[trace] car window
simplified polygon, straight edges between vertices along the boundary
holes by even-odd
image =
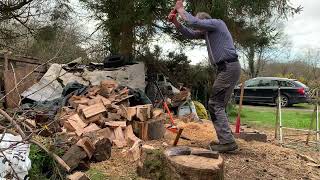
[[[271,85],[271,80],[265,79],[261,80],[260,79],[258,86],[259,87],[270,87]]]
[[[251,80],[245,82],[245,87],[257,87],[259,83],[259,80],[258,79],[255,79]]]
[[[306,85],[298,81],[294,81],[297,85],[305,88],[308,87]]]
[[[279,82],[281,87],[294,87],[294,86],[291,82],[287,81],[281,81]]]
[[[279,85],[277,80],[271,80],[271,86],[274,87],[278,87]]]

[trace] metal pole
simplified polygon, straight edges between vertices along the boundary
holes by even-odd
[[[280,140],[280,144],[284,143],[283,142],[283,138],[282,125],[282,116],[281,101],[281,91],[279,86],[278,91],[278,99],[279,115],[279,126]]]

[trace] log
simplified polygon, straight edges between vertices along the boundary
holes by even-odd
[[[145,141],[148,140],[155,140],[163,138],[166,131],[163,120],[161,119],[151,119],[151,120],[143,122],[135,121],[133,121],[133,124],[134,132],[139,135],[137,136],[141,139]]]
[[[176,154],[176,151],[179,151],[179,148],[186,148],[184,147],[175,147],[173,148],[168,148],[164,153],[165,160],[167,167],[167,173],[171,179],[185,179],[200,180],[215,179],[220,180],[224,179],[224,161],[220,155],[217,159],[194,155],[191,153],[190,155],[170,155],[172,154]],[[198,148],[190,148],[192,153],[192,150],[197,152],[202,151],[207,151],[209,150]]]
[[[70,167],[70,170],[72,170],[76,168],[82,160],[86,158],[87,156],[87,154],[84,149],[80,147],[77,145],[73,145],[63,156],[62,158],[65,163]]]
[[[82,111],[85,118],[89,118],[96,115],[106,111],[106,109],[104,105],[102,104],[104,103],[97,103],[99,104],[95,104],[83,109]]]
[[[110,158],[111,156],[112,143],[109,138],[105,137],[104,138],[98,139],[95,143],[95,150],[92,157],[94,161],[99,162],[104,161]]]
[[[81,139],[76,143],[77,146],[78,144],[78,146],[83,148],[87,154],[87,155],[89,158],[89,160],[92,156],[95,150],[95,147],[91,141],[88,137],[85,137]]]

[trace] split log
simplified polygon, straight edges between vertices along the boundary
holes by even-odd
[[[95,123],[91,123],[90,125],[85,128],[84,128],[82,132],[84,133],[82,134],[86,134],[91,132],[95,132],[101,129],[101,128],[96,125]]]
[[[80,147],[77,145],[73,145],[63,156],[62,158],[65,163],[70,167],[70,170],[72,170],[76,168],[82,160],[86,158],[87,156],[87,154],[84,149]]]
[[[126,110],[126,119],[130,121],[132,121],[132,119],[135,115],[136,117],[137,112],[137,108],[135,107],[128,107]]]
[[[121,127],[118,127],[114,129],[115,139],[114,141],[113,139],[113,143],[119,148],[123,148],[122,147],[126,146],[125,136],[124,135]]]
[[[166,165],[167,165],[167,174],[173,179],[189,179],[200,180],[215,179],[219,180],[220,179],[224,179],[224,162],[221,156],[217,159],[213,158],[209,158],[195,155],[181,155],[172,155],[177,153],[172,151],[180,151],[176,149],[185,147],[176,147],[167,149],[164,153]],[[193,151],[208,151],[208,150],[197,148],[189,148]]]
[[[79,104],[77,108],[77,113],[82,113],[82,110],[88,107],[87,105]]]
[[[105,161],[111,157],[111,154],[112,144],[109,138],[105,137],[101,138],[100,140],[100,138],[96,141],[94,147],[95,145],[95,150],[92,158],[97,162]]]
[[[137,136],[141,139],[145,141],[148,140],[155,140],[163,138],[166,130],[164,124],[164,120],[160,119],[152,119],[150,120],[145,122],[133,121],[133,124],[134,132],[139,135]]]
[[[133,143],[133,144],[130,149],[129,149],[127,154],[129,158],[133,161],[136,161],[140,159],[141,154],[142,140],[135,136],[133,132],[132,126],[130,125],[126,127],[125,133],[125,137],[128,142],[129,140],[129,143]]]
[[[139,105],[141,106],[136,106],[137,110],[136,114],[137,118],[141,121],[147,121],[150,117],[151,119],[151,106],[153,105]]]
[[[95,115],[85,119],[85,122],[88,123],[95,123],[100,121],[104,119],[104,117],[101,113],[96,115]]]
[[[148,128],[147,132],[148,140],[156,140],[161,139],[163,138],[166,131],[166,129],[164,124],[164,120],[162,119],[152,119],[148,121],[147,120]]]
[[[118,83],[116,81],[112,80],[104,80],[100,82],[100,95],[105,96],[103,97],[108,97],[108,95],[109,95],[118,87]]]
[[[88,137],[85,137],[81,139],[76,143],[77,146],[78,144],[78,146],[83,148],[87,154],[87,155],[89,158],[89,160],[92,156],[95,150],[95,147],[91,141]]]
[[[83,109],[82,111],[85,118],[89,118],[96,115],[106,111],[106,110],[105,106],[101,103],[97,103],[99,104],[95,104]]]

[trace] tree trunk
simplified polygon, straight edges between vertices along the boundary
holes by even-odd
[[[224,179],[224,161],[220,155],[217,159],[213,158],[204,157],[195,155],[169,155],[175,152],[176,148],[170,148],[165,151],[165,159],[167,166],[167,175],[172,179],[180,179],[201,180],[205,180],[209,179],[214,180],[219,180]],[[205,149],[195,148],[190,148],[194,151],[204,151],[212,152]],[[182,148],[184,147],[177,147]]]
[[[250,77],[253,78],[255,77],[255,60],[254,62],[255,54],[255,49],[253,45],[252,44],[249,48],[248,57],[249,73]]]

